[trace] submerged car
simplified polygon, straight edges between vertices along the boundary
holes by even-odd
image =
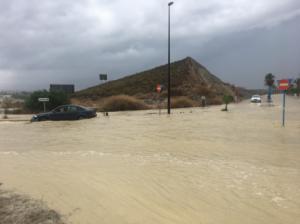
[[[258,95],[253,95],[251,98],[251,102],[254,103],[261,103],[261,97]]]
[[[56,120],[76,120],[88,118],[92,118],[97,116],[96,111],[96,109],[92,108],[87,108],[82,106],[76,105],[63,105],[56,108],[51,111],[44,113],[37,114],[32,117],[31,121],[35,121]]]

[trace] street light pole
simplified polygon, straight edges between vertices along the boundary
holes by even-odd
[[[169,2],[168,5],[168,114],[170,114],[171,110],[170,94],[171,90],[171,85],[170,68],[170,6],[173,5],[174,2]]]

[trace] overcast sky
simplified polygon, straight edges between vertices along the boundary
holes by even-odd
[[[141,1],[137,0],[0,0],[0,90],[25,90],[48,89],[50,83],[73,84],[79,89],[99,84],[99,73],[107,73],[110,79],[114,79],[167,63],[167,0]],[[171,60],[175,61],[190,56],[206,67],[214,74],[224,81],[250,88],[262,88],[265,73],[272,72],[277,78],[296,77],[300,72],[300,0],[177,0],[171,8],[171,27],[172,31]]]

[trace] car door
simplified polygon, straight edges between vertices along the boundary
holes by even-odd
[[[70,105],[68,107],[68,111],[66,115],[66,119],[69,120],[74,120],[78,119],[78,111],[76,106]]]
[[[68,110],[68,106],[60,106],[53,110],[50,116],[50,120],[65,120],[66,114]]]

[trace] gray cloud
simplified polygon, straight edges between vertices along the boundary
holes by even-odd
[[[109,74],[110,79],[115,79],[125,75],[166,63],[167,37],[167,1],[156,0],[152,1],[124,0],[79,0],[75,1],[67,0],[56,1],[22,0],[2,0],[0,4],[0,89],[35,89],[48,88],[49,83],[75,83],[78,89],[99,83],[97,74],[104,72]],[[266,72],[293,75],[300,71],[295,58],[299,58],[299,47],[297,43],[299,39],[300,4],[299,0],[275,0],[271,1],[253,0],[227,1],[217,0],[203,1],[189,0],[181,1],[177,0],[172,7],[172,59],[176,60],[190,55],[224,80],[230,82],[248,87],[262,87],[262,77]]]

